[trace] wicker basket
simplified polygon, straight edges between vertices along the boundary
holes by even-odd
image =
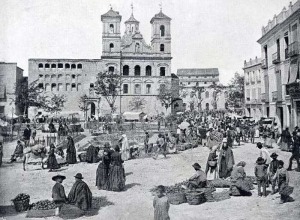
[[[29,209],[30,198],[26,198],[28,199],[20,200],[13,200],[14,206],[16,211],[19,212],[25,211]]]
[[[172,194],[168,194],[167,196],[170,203],[170,204],[177,205],[181,204],[186,202],[186,197],[184,193],[176,193]]]
[[[206,202],[205,196],[204,192],[189,192],[187,193],[186,194],[186,198],[189,205],[198,205],[203,203]]]

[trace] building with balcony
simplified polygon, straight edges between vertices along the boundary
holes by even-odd
[[[244,60],[244,80],[245,86],[244,84],[245,92],[245,112],[246,116],[251,117],[252,117],[256,120],[259,120],[264,115],[264,111],[262,99],[262,94],[264,94],[264,87],[262,77],[262,64],[261,59],[256,57],[255,59],[251,59],[248,61]]]
[[[16,97],[18,94],[14,93],[16,92],[22,92],[20,91],[15,91],[16,86],[24,81],[27,79],[23,77],[23,69],[17,66],[17,63],[10,63],[0,62],[0,117],[3,116],[9,117],[9,118],[16,115],[22,115],[23,111],[22,106],[20,106],[16,101]]]
[[[180,95],[183,101],[183,107],[187,110],[211,110],[216,109],[221,110],[225,109],[225,94],[226,96],[225,90],[217,94],[211,86],[219,83],[219,71],[217,68],[201,69],[177,69],[177,76],[179,77],[180,87]]]
[[[102,27],[102,54],[101,59],[29,59],[29,82],[39,79],[40,85],[49,96],[52,94],[62,94],[66,96],[66,101],[63,112],[68,113],[80,112],[79,107],[79,98],[85,95],[88,97],[86,101],[89,111],[87,116],[99,116],[105,114],[110,113],[110,108],[105,99],[94,94],[94,89],[97,73],[106,71],[110,72],[114,72],[121,75],[121,91],[115,102],[117,113],[127,111],[131,111],[130,107],[130,103],[135,97],[139,97],[145,100],[145,107],[143,111],[148,114],[156,114],[161,112],[165,112],[165,108],[157,98],[159,87],[164,84],[171,83],[171,18],[165,15],[161,10],[150,19],[150,23],[152,27],[151,43],[147,44],[144,39],[139,27],[140,23],[132,13],[129,19],[125,21],[125,27],[124,34],[121,36],[121,24],[122,16],[111,8],[107,13],[101,15]]]
[[[278,123],[282,127],[293,127],[300,124],[300,100],[299,93],[294,91],[299,91],[299,50],[300,34],[299,30],[300,20],[300,0],[297,0],[294,4],[290,3],[288,7],[284,7],[280,13],[274,16],[272,20],[269,20],[268,24],[262,27],[262,35],[258,42],[261,46],[262,52],[262,73],[264,85],[263,99],[264,105],[264,111],[268,117],[275,117]]]

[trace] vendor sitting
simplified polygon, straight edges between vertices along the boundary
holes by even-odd
[[[205,172],[201,170],[201,166],[197,163],[196,162],[193,166],[196,172],[193,176],[189,178],[187,186],[189,189],[202,188],[206,187],[207,185],[207,178]]]
[[[20,140],[18,140],[17,143],[17,145],[14,151],[13,155],[11,155],[11,159],[10,161],[11,163],[15,161],[16,161],[17,158],[22,158],[23,156],[23,146]]]

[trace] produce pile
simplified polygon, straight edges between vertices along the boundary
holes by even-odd
[[[166,194],[169,195],[167,194],[183,193],[185,192],[185,189],[182,188],[182,185],[187,185],[188,181],[183,181],[185,182],[178,183],[172,186],[165,186]],[[153,188],[150,191],[150,192],[155,193],[157,192],[157,187]]]
[[[215,180],[210,180],[209,179],[208,184],[210,187],[221,188],[230,188],[231,184],[232,183],[228,180],[224,179],[213,179]]]
[[[30,198],[30,196],[29,195],[24,193],[21,193],[17,195],[12,201],[22,201]]]
[[[46,210],[55,209],[56,207],[55,203],[53,201],[47,200],[43,200],[39,201],[35,203],[31,204],[31,209],[36,210]]]

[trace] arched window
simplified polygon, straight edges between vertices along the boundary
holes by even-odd
[[[151,92],[151,84],[147,84],[146,87],[146,94],[150,94]]]
[[[164,44],[160,44],[160,51],[163,52],[164,52],[165,48],[164,49]]]
[[[46,91],[50,91],[50,84],[46,83],[48,84],[45,84],[45,89]]]
[[[116,69],[112,66],[110,66],[108,70],[110,73],[114,73],[114,69]]]
[[[129,67],[130,66],[127,65],[123,66],[123,74],[124,76],[128,76],[129,74]]]
[[[38,86],[38,88],[43,89],[44,88],[44,84],[43,83],[39,83]]]
[[[46,67],[47,69],[51,67],[50,66],[47,62],[45,65],[45,69]]]
[[[205,97],[208,98],[209,98],[209,92],[207,90],[205,93]]]
[[[114,25],[112,24],[109,25],[110,29],[110,33],[114,33]]]
[[[165,27],[166,26],[162,25],[160,27],[160,36],[163,37],[165,36]]]
[[[139,65],[136,65],[134,69],[134,75],[136,76],[140,76],[141,72],[141,69]]]
[[[128,84],[123,84],[123,94],[128,94]]]
[[[209,103],[206,103],[206,110],[209,110]]]
[[[80,74],[78,75],[77,76],[77,80],[80,81],[81,81],[81,77],[82,78]]]
[[[38,68],[43,68],[43,64],[41,63],[39,63],[38,66]]]
[[[68,82],[66,85],[66,91],[70,91],[70,84]]]
[[[165,67],[160,67],[160,76],[165,76]]]
[[[65,66],[66,69],[70,69],[70,64],[66,63]]]
[[[45,80],[49,80],[50,77],[47,73],[45,76]]]
[[[81,91],[81,83],[78,83],[77,87],[77,91]]]
[[[114,47],[114,44],[112,43],[110,43],[109,48],[109,49],[111,53]]]
[[[76,75],[74,74],[72,74],[72,79],[76,79]]]
[[[59,74],[58,77],[58,79],[61,79],[62,78],[62,74]]]
[[[43,74],[39,74],[39,78],[43,78]]]
[[[135,45],[135,52],[140,52],[140,45],[141,44],[137,43]]]
[[[51,77],[51,78],[53,81],[56,77],[56,75],[52,74]]]
[[[51,64],[51,68],[56,68],[56,64]]]
[[[66,79],[69,80],[70,80],[70,75],[68,74],[66,74]]]
[[[146,76],[151,76],[152,74],[152,67],[148,65],[147,67],[146,65]]]
[[[139,84],[135,84],[134,89],[134,93],[137,94],[141,94],[141,85]]]
[[[71,91],[75,91],[76,89],[76,85],[77,84],[73,83],[71,85]]]
[[[62,69],[63,68],[63,64],[62,63],[58,63],[58,68]]]
[[[51,91],[56,91],[57,90],[56,83],[52,83],[51,86]]]
[[[90,88],[93,89],[94,89],[94,84],[92,83],[90,83]]]
[[[82,69],[82,64],[77,64],[77,69]]]
[[[71,67],[71,69],[76,69],[76,64],[72,64]]]
[[[58,85],[58,91],[63,91],[63,85],[64,84],[60,83]]]

